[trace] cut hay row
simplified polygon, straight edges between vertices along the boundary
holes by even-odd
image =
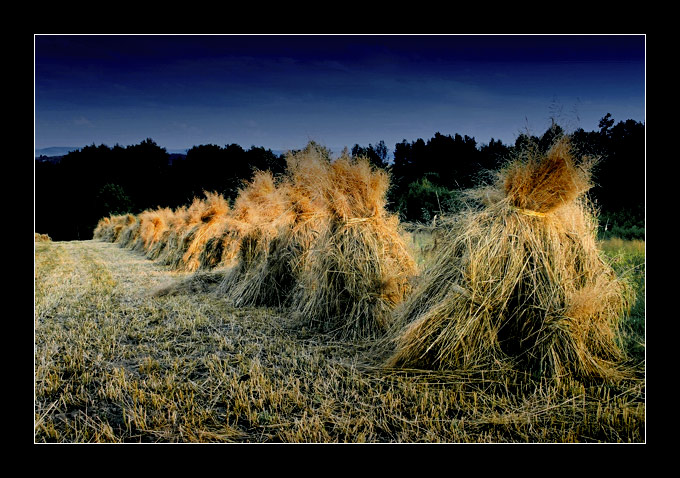
[[[261,170],[240,190],[232,207],[220,196],[212,192],[185,208],[156,210],[101,219],[94,238],[120,243],[174,268],[190,271],[212,269],[222,272],[216,291],[238,306],[284,306],[320,331],[351,339],[378,339],[376,350],[382,366],[419,369],[500,370],[524,373],[526,377],[558,379],[567,376],[613,379],[623,377],[620,365],[625,358],[618,342],[618,324],[632,300],[631,290],[602,258],[596,243],[597,215],[586,196],[591,184],[592,161],[573,158],[567,139],[561,139],[544,155],[528,147],[499,171],[494,184],[466,192],[472,203],[457,215],[443,219],[435,251],[420,275],[401,224],[385,207],[389,178],[385,171],[371,167],[367,160],[344,156],[332,161],[312,143],[302,151],[287,156],[287,172],[279,178]]]
[[[99,240],[118,243],[122,246],[142,253],[148,258],[182,271],[196,271],[203,268],[200,260],[203,247],[211,237],[222,232],[229,208],[227,200],[217,193],[205,192],[205,198],[195,198],[190,207],[181,207],[174,210],[167,208],[160,208],[152,210],[145,210],[136,216],[131,214],[115,215],[100,219],[92,237]]]
[[[136,216],[129,214],[102,218],[94,231],[94,239],[114,242],[142,253],[148,258],[178,270],[193,272],[212,269],[224,273],[217,291],[238,306],[286,306],[315,328],[343,337],[362,338],[377,337],[386,331],[393,307],[404,299],[410,289],[409,280],[416,275],[416,267],[397,217],[387,213],[385,207],[389,178],[384,171],[372,167],[366,159],[343,156],[332,162],[313,142],[303,150],[287,156],[287,172],[277,179],[269,171],[257,171],[250,182],[243,185],[232,205],[217,193],[206,193],[204,198],[196,198],[187,208],[147,210]]]

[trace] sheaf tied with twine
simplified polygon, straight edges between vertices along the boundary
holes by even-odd
[[[328,164],[325,176],[317,183],[322,187],[320,194],[327,215],[324,225],[306,255],[293,295],[293,307],[305,320],[324,331],[346,338],[375,338],[383,335],[391,323],[393,310],[410,292],[410,278],[416,274],[416,265],[397,217],[386,210],[386,196],[389,185],[389,174],[383,170],[372,167],[367,159],[343,156]]]
[[[518,370],[528,377],[547,377],[559,380],[568,375],[584,378],[618,379],[625,375],[621,365],[624,355],[617,341],[618,326],[632,299],[632,288],[615,274],[602,257],[596,243],[597,215],[585,194],[591,186],[592,160],[574,158],[567,138],[561,138],[545,155],[532,148],[526,150],[500,170],[494,184],[470,191],[469,195],[485,204],[447,219],[445,236],[440,240],[440,247],[416,290],[397,311],[388,347],[387,367],[480,370]]]

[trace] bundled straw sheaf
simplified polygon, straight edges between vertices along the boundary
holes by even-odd
[[[388,214],[385,208],[389,179],[385,171],[371,167],[367,159],[344,156],[327,165],[325,176],[315,177],[327,215],[322,228],[306,255],[293,298],[295,309],[307,320],[325,330],[348,338],[372,338],[383,335],[391,321],[392,309],[410,292],[410,278],[416,274],[416,266],[395,216]]]
[[[256,171],[252,181],[244,186],[239,192],[234,204],[232,219],[239,241],[238,260],[234,266],[228,270],[220,287],[221,292],[237,305],[253,305],[265,302],[262,296],[278,292],[269,287],[261,271],[261,265],[266,262],[271,243],[279,233],[279,229],[290,224],[292,216],[285,190],[279,186],[271,171]]]
[[[204,267],[200,257],[209,240],[221,233],[228,219],[229,205],[225,198],[214,192],[205,192],[205,200],[195,199],[187,212],[187,217],[178,240],[177,257],[174,262],[176,267],[188,271],[196,271]]]
[[[123,247],[130,247],[136,240],[140,233],[141,225],[139,218],[131,214],[125,215],[125,223],[121,229],[116,242],[117,242]]]
[[[112,223],[112,217],[102,217],[98,222],[93,232],[93,239],[98,240],[110,242],[109,235],[112,228],[111,221]]]
[[[291,294],[301,275],[309,251],[323,229],[327,226],[328,213],[323,193],[328,176],[330,162],[318,148],[311,143],[304,150],[287,154],[287,173],[275,184],[270,176],[262,176],[262,186],[268,186],[268,195],[275,196],[274,207],[267,201],[252,200],[252,195],[257,189],[255,183],[240,194],[237,207],[250,210],[264,207],[269,209],[266,230],[258,232],[257,227],[247,235],[238,269],[228,275],[225,285],[229,287],[231,299],[238,305],[282,306],[291,304]],[[253,241],[253,234],[260,234],[261,240]]]
[[[34,233],[34,242],[51,242],[52,240],[48,234]]]
[[[168,215],[165,229],[162,231],[160,240],[155,245],[152,251],[150,251],[150,256],[160,263],[178,269],[182,268],[181,258],[182,258],[185,246],[183,241],[184,237],[183,233],[189,219],[189,207],[183,206],[174,210],[173,213]]]
[[[109,242],[117,242],[121,240],[121,233],[126,229],[131,227],[137,220],[135,216],[130,214],[124,214],[120,215],[114,215],[100,219],[93,233],[93,238]]]
[[[139,235],[139,239],[141,239],[141,249],[146,253],[146,257],[152,260],[157,259],[161,254],[167,243],[166,242],[170,224],[175,214],[173,210],[169,208],[157,208],[159,209],[145,211],[140,214],[140,221],[141,223]]]
[[[496,185],[472,191],[471,195],[486,202],[484,209],[472,208],[456,217],[448,219],[448,229],[432,262],[414,293],[397,311],[393,334],[395,347],[386,363],[390,367],[478,370],[505,369],[526,372],[527,376],[559,379],[568,374],[583,378],[620,378],[619,362],[624,358],[617,341],[618,323],[630,303],[630,289],[602,259],[596,243],[597,218],[585,195],[590,186],[591,164],[588,160],[577,161],[571,154],[567,140],[562,138],[546,155],[526,151],[500,171]]]

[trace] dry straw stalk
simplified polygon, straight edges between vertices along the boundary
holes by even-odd
[[[267,171],[256,171],[252,180],[241,189],[235,201],[232,216],[233,230],[238,231],[234,238],[239,242],[237,262],[227,270],[219,290],[224,294],[236,305],[254,305],[266,302],[264,296],[277,293],[277,289],[268,284],[262,270],[262,265],[266,263],[271,245],[279,233],[280,228],[286,227],[291,223],[292,215],[285,189],[281,188],[271,172]]]

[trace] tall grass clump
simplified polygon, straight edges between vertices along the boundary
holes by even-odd
[[[597,215],[585,195],[591,186],[592,160],[573,158],[567,138],[562,138],[544,155],[529,146],[501,169],[494,184],[471,191],[470,197],[480,200],[483,207],[470,207],[457,216],[448,219],[446,234],[416,290],[396,313],[391,352],[386,362],[387,367],[475,370],[501,369],[519,371],[528,377],[563,378],[568,375],[584,378],[618,379],[624,375],[620,364],[625,355],[617,338],[621,318],[631,302],[631,289],[603,259],[596,243]]]
[[[416,272],[416,265],[401,230],[398,218],[386,211],[386,194],[389,187],[389,175],[383,170],[372,167],[366,158],[355,159],[344,155],[320,169],[310,181],[314,182],[323,205],[319,219],[323,227],[311,236],[313,241],[305,255],[294,292],[293,307],[303,318],[314,326],[345,338],[372,338],[382,335],[388,327],[394,307],[404,299],[410,289],[410,279]]]
[[[623,340],[626,346],[627,354],[631,363],[644,363],[645,357],[645,348],[646,336],[645,331],[646,309],[645,302],[646,296],[645,292],[646,282],[646,246],[644,240],[624,240],[620,238],[611,238],[599,241],[599,247],[605,254],[617,273],[627,278],[636,290],[636,296],[623,324]]]

